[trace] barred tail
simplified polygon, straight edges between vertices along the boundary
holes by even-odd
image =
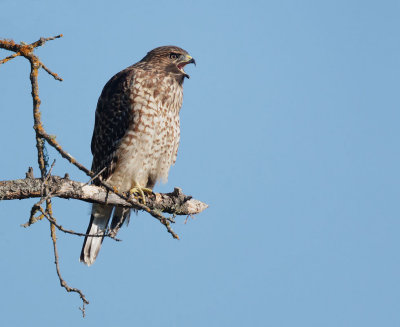
[[[108,223],[112,212],[113,206],[111,205],[93,204],[92,207],[91,217],[86,234],[97,235],[96,237],[86,236],[83,245],[80,258],[80,261],[84,263],[89,266],[93,264],[99,252],[102,243],[104,238],[104,234],[107,228]]]

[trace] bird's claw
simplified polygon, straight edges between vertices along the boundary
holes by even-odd
[[[129,190],[129,194],[135,196],[133,197],[137,198],[134,193],[139,194],[143,201],[143,204],[146,205],[145,194],[143,193],[146,193],[150,195],[153,194],[152,190],[148,188],[143,188],[139,186],[137,187],[133,187],[133,188]]]

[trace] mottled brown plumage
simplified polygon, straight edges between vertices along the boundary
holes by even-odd
[[[101,178],[114,186],[120,191],[128,191],[135,187],[144,187],[152,189],[159,179],[166,181],[170,167],[175,162],[179,143],[180,133],[179,113],[182,103],[184,78],[189,77],[182,68],[189,63],[194,63],[194,59],[183,49],[173,46],[164,46],[152,50],[139,62],[123,70],[110,79],[103,89],[97,105],[94,130],[91,145],[93,157],[92,170],[96,173],[102,171]],[[93,204],[91,218],[87,233],[91,234],[104,235],[113,207],[108,205]],[[90,266],[96,259],[103,237],[85,237],[80,260]],[[116,207],[114,211],[111,227],[116,233],[122,221],[129,217],[129,210]]]

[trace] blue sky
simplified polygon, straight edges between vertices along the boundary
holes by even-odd
[[[400,326],[399,200],[400,192],[399,110],[400,42],[398,37],[400,6],[399,1],[153,1],[21,1],[1,0],[0,37],[28,42],[62,33],[65,37],[47,44],[36,52],[47,66],[65,79],[61,84],[41,71],[40,90],[44,126],[70,153],[87,166],[91,163],[90,142],[97,99],[103,86],[112,75],[141,59],[151,48],[172,43],[185,48],[196,60],[198,66],[186,68],[191,77],[184,85],[184,102],[181,114],[181,143],[176,164],[171,170],[168,183],[155,186],[158,192],[171,191],[175,185],[211,206],[186,225],[181,217],[174,227],[182,240],[174,241],[157,221],[141,213],[119,234],[124,242],[105,241],[97,261],[90,269],[78,262],[82,238],[58,234],[62,274],[71,286],[81,288],[91,302],[84,321],[78,309],[80,298],[59,287],[54,265],[48,223],[40,222],[25,230],[19,226],[28,219],[33,200],[1,202],[0,260],[2,293],[0,303],[2,325],[24,326],[30,323],[63,326],[99,325],[138,326]],[[0,66],[1,157],[0,180],[22,178],[30,165],[37,169],[27,62],[19,58]],[[55,216],[63,226],[80,231],[86,231],[90,208],[88,203],[55,199],[54,205]],[[85,176],[48,147],[50,159],[57,159],[53,174],[64,175],[67,171],[74,180],[87,181]],[[1,58],[10,54],[0,49]]]

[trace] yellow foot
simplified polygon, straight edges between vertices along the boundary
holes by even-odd
[[[145,197],[144,193],[151,194],[153,194],[152,190],[148,188],[143,188],[139,186],[135,187],[133,187],[133,188],[129,190],[129,194],[132,195],[139,194],[144,202],[142,203],[146,205]]]

